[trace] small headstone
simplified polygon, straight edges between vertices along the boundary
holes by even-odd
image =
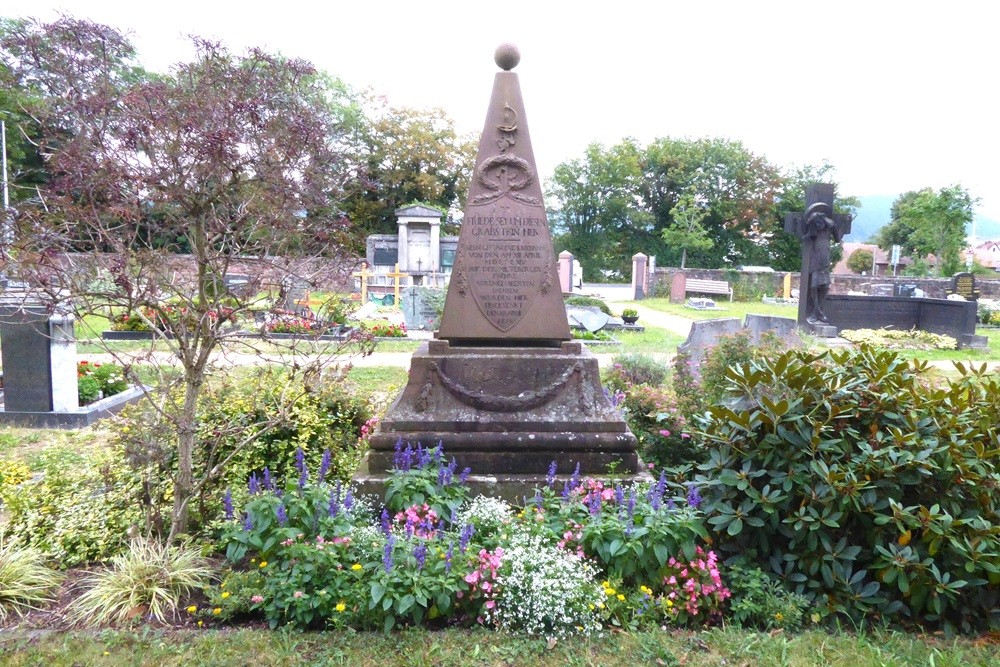
[[[871,296],[875,296],[890,297],[894,295],[894,288],[893,284],[873,284],[871,288]]]
[[[980,294],[980,290],[976,288],[976,283],[974,274],[966,272],[963,272],[953,275],[951,288],[947,293],[958,295],[967,300],[977,300]]]
[[[686,275],[683,273],[676,273],[671,276],[670,297],[670,303],[683,303],[686,296]]]
[[[686,341],[678,347],[678,352],[688,353],[692,359],[701,357],[701,352],[708,348],[717,345],[720,337],[730,335],[741,331],[743,327],[739,319],[733,318],[723,318],[719,319],[699,320],[693,322]]]
[[[605,327],[610,322],[610,317],[599,309],[595,307],[583,306],[566,306],[566,313],[571,325],[578,325],[591,332],[595,332]]]
[[[719,309],[713,299],[697,297],[689,299],[687,305],[692,308],[702,310],[708,310]]]
[[[440,290],[424,287],[411,287],[403,288],[401,299],[401,308],[405,321],[406,327],[411,330],[424,330],[433,331],[438,327],[440,311],[434,300],[440,295],[441,300],[444,296]]]

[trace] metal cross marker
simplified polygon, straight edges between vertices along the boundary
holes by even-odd
[[[386,274],[386,276],[393,279],[394,295],[394,304],[399,308],[400,300],[400,293],[401,279],[409,276],[409,274],[400,272],[398,263],[394,266],[394,271]]]
[[[834,184],[812,183],[806,185],[806,212],[788,214],[785,218],[785,231],[794,235],[802,241],[802,267],[800,277],[798,323],[803,326],[813,320],[825,325],[822,307],[830,282],[830,242],[840,242],[844,235],[851,232],[851,215],[833,213]]]
[[[361,304],[366,304],[368,300],[367,298],[368,286],[368,279],[375,274],[369,271],[368,268],[367,262],[362,262],[362,269],[351,274],[354,277],[360,278],[361,300]],[[398,263],[397,266],[397,271],[398,269]]]

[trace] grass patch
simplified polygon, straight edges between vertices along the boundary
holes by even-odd
[[[359,395],[367,395],[378,392],[394,394],[407,383],[407,368],[391,366],[376,366],[372,367],[353,367],[348,374],[348,379],[357,386]]]
[[[574,666],[656,665],[698,667],[725,665],[846,667],[860,665],[910,666],[923,665],[950,666],[999,665],[995,647],[979,645],[968,639],[944,640],[887,632],[855,634],[811,631],[797,635],[767,634],[729,629],[703,632],[663,631],[611,634],[599,637],[562,640],[550,647],[542,640],[484,631],[451,630],[436,632],[410,630],[387,635],[379,633],[270,631],[245,629],[229,630],[144,630],[133,632],[121,631],[53,633],[32,637],[18,632],[5,632],[0,648],[0,657],[7,666],[46,664],[56,667],[66,665],[216,665],[253,663],[272,665],[350,665],[359,667],[499,665]]]
[[[35,429],[12,427],[0,427],[0,455],[4,458],[20,460],[34,470],[46,469],[51,466],[62,467],[75,464],[82,459],[81,451],[105,447],[111,432],[101,427],[100,423],[90,427],[72,430],[54,429]]]
[[[644,307],[693,320],[701,320],[723,318],[738,318],[743,320],[747,314],[758,314],[792,318],[797,319],[797,305],[787,305],[771,304],[760,302],[740,302],[716,301],[719,310],[699,310],[687,307],[682,304],[673,304],[666,298],[654,298],[635,302]]]
[[[621,343],[620,352],[631,352],[649,354],[665,354],[674,355],[678,346],[685,341],[685,337],[660,328],[647,326],[643,332],[628,331],[620,330],[613,333],[614,337]]]

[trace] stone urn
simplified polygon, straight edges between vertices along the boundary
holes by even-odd
[[[639,317],[636,311],[631,309],[625,309],[622,314],[622,319],[625,323],[630,325],[634,324],[638,321]]]

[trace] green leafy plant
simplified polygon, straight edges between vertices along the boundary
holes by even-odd
[[[804,596],[790,592],[760,568],[748,566],[745,562],[728,563],[726,581],[732,594],[730,601],[728,618],[744,627],[768,630],[776,629],[799,630],[808,619],[806,614],[810,601]]]
[[[19,546],[7,539],[4,533],[0,531],[0,622],[5,622],[12,615],[20,616],[29,610],[38,609],[53,599],[52,593],[62,580],[62,575],[46,566],[43,554],[37,550],[30,547]]]
[[[136,539],[131,542],[128,552],[112,559],[110,567],[90,574],[83,582],[85,591],[72,605],[71,616],[75,621],[98,625],[109,623],[122,623],[149,618],[162,622],[177,617],[182,600],[207,586],[214,571],[195,548],[188,546],[168,546],[151,539]]]
[[[468,492],[465,481],[471,471],[468,467],[459,473],[454,459],[447,461],[441,447],[425,448],[418,443],[416,447],[401,441],[396,446],[393,473],[386,487],[385,505],[391,512],[401,512],[414,505],[428,504],[439,517],[449,517],[460,508],[467,498]]]
[[[605,331],[601,330],[593,332],[574,328],[572,331],[573,338],[578,340],[601,341],[611,341],[615,340],[611,334]]]
[[[634,385],[645,385],[660,386],[665,380],[669,371],[666,365],[650,356],[639,353],[618,354],[613,357],[611,367],[605,372],[603,381],[606,387],[613,391],[626,391]]]
[[[129,387],[124,371],[119,365],[107,363],[92,363],[85,360],[78,362],[78,386],[79,402],[81,406],[124,392]]]
[[[934,383],[925,378],[926,362],[905,362],[892,352],[862,346],[861,350],[816,355],[792,352],[734,367],[729,376],[730,396],[741,400],[742,409],[714,406],[701,430],[710,452],[698,481],[705,489],[708,520],[724,550],[746,554],[799,594],[806,595],[819,615],[860,619],[900,613],[921,624],[967,630],[999,623],[996,602],[1000,593],[1000,505],[994,489],[1000,487],[1000,453],[995,425],[1000,421],[1000,382],[983,368],[976,370],[958,364],[958,380]]]
[[[633,317],[638,317],[638,311],[633,308],[626,308],[622,310],[622,318]]]
[[[637,438],[643,460],[652,463],[657,467],[672,467],[705,461],[706,452],[691,435],[686,418],[682,415],[678,400],[671,389],[646,385],[634,385],[626,391],[623,403],[625,417],[630,429]]]
[[[856,344],[865,344],[877,347],[893,349],[924,350],[939,350],[957,349],[957,342],[954,337],[917,330],[904,330],[882,329],[877,330],[867,329],[860,329],[856,330],[841,330],[840,336]]]
[[[6,515],[6,530],[9,538],[26,547],[32,547],[64,567],[95,561],[105,560],[121,552],[127,542],[127,534],[143,521],[139,502],[141,487],[126,464],[109,451],[70,452],[69,456],[55,454],[55,448],[31,463],[33,468],[39,474],[15,486],[0,485],[0,495]]]

